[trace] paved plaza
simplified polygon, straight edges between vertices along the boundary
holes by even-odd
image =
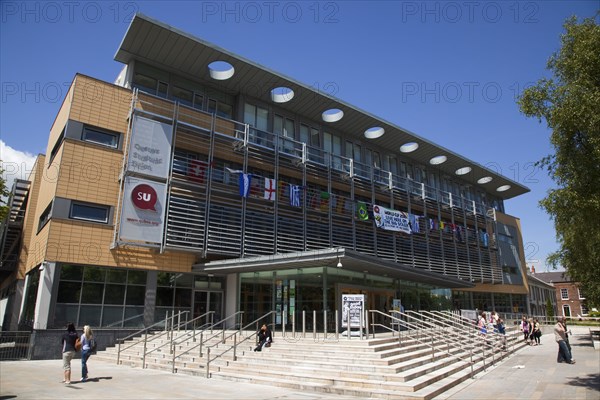
[[[70,386],[62,383],[62,360],[24,361],[10,361],[0,362],[0,400],[15,399],[121,399],[284,399],[357,399],[353,397],[331,395],[326,393],[301,392],[297,390],[175,374],[161,371],[132,368],[96,360],[92,357],[88,363],[91,378],[85,383],[78,382],[80,375],[80,360],[73,360],[73,382]],[[556,363],[557,346],[548,326],[539,346],[524,348],[500,364],[446,392],[436,398],[457,400],[468,399],[537,399],[600,400],[600,350],[594,350],[588,328],[573,327],[572,348],[576,364],[572,365]],[[255,373],[261,373],[258,364]]]

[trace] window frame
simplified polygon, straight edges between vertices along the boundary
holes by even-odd
[[[53,201],[51,201],[41,214],[38,220],[38,228],[37,233],[39,233],[46,225],[50,220],[52,217],[52,211]]]
[[[117,149],[119,148],[120,138],[120,134],[106,131],[104,130],[89,126],[84,126],[82,132],[81,140],[85,142],[91,143],[103,146],[110,148]],[[90,139],[86,137],[88,132],[93,132],[97,134],[108,136],[114,138],[114,145],[99,141]]]
[[[110,218],[110,206],[89,203],[77,201],[71,201],[69,208],[69,219],[90,222],[99,223],[108,225]],[[97,219],[92,218],[75,216],[74,213],[74,207],[84,207],[104,210],[106,212],[106,216],[104,221]]]
[[[561,300],[569,300],[569,297],[568,288],[560,288],[561,296]]]

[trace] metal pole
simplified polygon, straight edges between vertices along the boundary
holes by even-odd
[[[237,359],[236,353],[237,349],[237,333],[235,333],[234,336],[233,353],[233,361],[236,361]]]
[[[306,336],[306,313],[303,309],[302,314],[302,337],[305,338]]]
[[[200,338],[199,353],[199,357],[202,357],[202,353],[203,339],[203,332],[200,332]]]
[[[312,318],[313,324],[313,340],[316,339],[316,310],[313,310],[313,320]]]
[[[328,338],[327,337],[327,310],[324,310],[324,328],[324,339]]]
[[[144,335],[144,341],[143,356],[143,360],[142,367],[144,370],[145,366],[146,355],[147,343],[147,330]]]
[[[338,311],[336,308],[335,313],[335,336],[336,340],[339,340],[339,324],[338,315]]]
[[[209,372],[210,356],[210,347],[208,347],[207,350],[207,355],[206,372],[206,378],[208,379],[210,376]]]
[[[117,365],[119,365],[120,358],[121,344],[120,339],[118,342],[118,346],[117,361]]]

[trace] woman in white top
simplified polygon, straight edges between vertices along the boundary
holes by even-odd
[[[89,325],[85,325],[83,329],[83,333],[81,336],[80,340],[82,344],[82,354],[81,361],[82,367],[81,382],[85,382],[88,377],[88,373],[87,362],[92,352],[91,341],[93,337],[93,333],[91,328]]]

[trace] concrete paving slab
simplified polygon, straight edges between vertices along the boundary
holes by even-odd
[[[92,357],[88,363],[90,379],[84,383],[77,381],[81,377],[79,360],[72,361],[74,383],[67,385],[62,383],[62,360],[26,361],[0,361],[0,400],[17,399],[107,399],[258,399],[264,400],[275,399],[353,399],[357,398],[322,393],[304,392],[283,388],[190,376],[148,369],[144,370],[97,360]],[[520,399],[537,399],[600,400],[600,351],[594,349],[588,328],[573,327],[571,342],[576,365],[560,364],[556,363],[557,347],[550,329],[541,338],[542,346],[526,347],[496,366],[489,368],[485,373],[479,374],[436,398],[440,400],[499,399],[505,400]],[[259,373],[258,365],[255,373]]]

